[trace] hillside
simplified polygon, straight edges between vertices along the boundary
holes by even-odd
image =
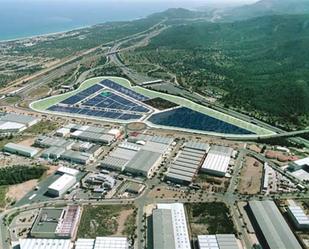
[[[169,71],[176,73],[181,83],[186,87],[193,86],[194,90],[202,92],[206,89],[219,89],[226,93],[221,101],[226,104],[249,112],[256,117],[261,117],[268,122],[293,125],[300,127],[309,126],[309,53],[308,49],[309,39],[309,15],[283,16],[268,16],[232,23],[198,23],[186,25],[174,26],[154,38],[148,46],[139,50],[127,60],[132,64],[136,58],[152,63],[161,65]]]
[[[268,15],[289,14],[309,14],[309,0],[262,0],[252,4],[229,9],[223,12],[223,20],[228,21],[242,20],[257,17]]]

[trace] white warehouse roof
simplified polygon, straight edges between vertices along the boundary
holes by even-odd
[[[20,239],[20,249],[71,249],[73,246],[70,240],[68,239]]]
[[[57,171],[58,172],[66,174],[73,176],[76,176],[79,172],[78,170],[71,168],[62,166],[58,168]]]
[[[163,234],[164,229],[162,230],[158,227],[154,227],[154,240],[156,239],[155,243],[158,242],[158,245],[164,245],[169,247],[174,246],[173,248],[165,248],[168,249],[191,249],[190,241],[188,232],[187,223],[184,207],[184,205],[180,203],[176,203],[172,204],[157,204],[157,210],[170,210],[172,216],[164,216],[171,218],[167,220],[163,218],[161,222],[164,223],[160,225],[163,227],[172,228],[171,231],[165,231]],[[169,241],[171,234],[173,234],[174,241],[174,245],[169,244],[173,241]],[[157,236],[156,233],[160,233],[160,229],[162,233]],[[162,244],[160,240],[165,243]]]
[[[126,237],[97,237],[95,243],[94,249],[128,249],[129,247],[128,242]]]
[[[72,183],[70,182],[76,181],[76,178],[74,176],[66,174],[65,174],[60,177],[47,188],[55,190],[58,191],[60,191],[68,185]]]
[[[233,150],[232,148],[220,146],[213,146],[210,150],[202,166],[202,170],[209,172],[224,174],[226,173],[229,165],[230,160]]]
[[[305,213],[303,209],[299,206],[295,204],[291,205],[289,205],[288,209],[293,217],[297,223],[298,225],[303,226],[308,226],[309,228],[309,218]]]
[[[95,240],[96,239],[78,239],[75,243],[75,249],[92,249],[94,248]]]
[[[236,238],[234,234],[219,234],[215,235],[199,235],[198,237],[199,249],[239,249],[239,247]]]

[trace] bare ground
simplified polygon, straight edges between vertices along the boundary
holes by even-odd
[[[37,185],[38,181],[37,179],[33,180],[30,180],[23,183],[18,184],[10,186],[6,195],[6,198],[16,200],[14,201],[18,201],[23,197]]]
[[[125,223],[128,217],[133,214],[133,209],[128,209],[130,210],[125,210],[121,211],[121,212],[118,217],[117,219],[118,221],[118,225],[117,230],[115,234],[115,236],[122,236],[123,234],[123,232],[125,228]]]

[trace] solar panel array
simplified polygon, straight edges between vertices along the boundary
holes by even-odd
[[[115,112],[109,111],[111,112],[105,111],[98,111],[92,110],[89,108],[68,107],[60,106],[56,105],[49,108],[48,109],[48,110],[58,112],[62,112],[76,114],[92,116],[99,117],[114,119],[126,120],[135,119],[139,119],[143,116],[142,115],[134,114],[130,114]]]
[[[104,94],[103,92],[103,94],[99,94],[83,103],[82,104],[82,105],[89,106],[93,106],[101,108],[105,108],[121,110],[126,110],[138,112],[147,112],[150,110],[149,109],[145,107],[135,103],[125,98],[120,96],[113,93]]]
[[[120,85],[110,80],[103,80],[100,84],[109,88],[113,89],[118,92],[122,93],[130,97],[139,101],[145,101],[149,99],[149,98],[141,94],[137,93],[134,91]]]
[[[150,109],[132,100],[132,98],[140,102],[149,99],[149,98],[133,91],[109,80],[105,80],[88,88],[64,100],[59,103],[48,108],[48,110],[57,112],[84,115],[104,118],[124,120],[137,120],[142,118],[143,114],[149,112]],[[110,88],[115,92],[101,91],[105,88]],[[117,93],[128,96],[128,98],[118,95]]]
[[[96,84],[92,86],[66,99],[61,102],[62,104],[66,104],[71,105],[75,104],[79,102],[90,95],[93,94],[98,91],[104,88],[102,85]]]

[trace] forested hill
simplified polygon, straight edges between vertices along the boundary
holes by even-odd
[[[206,86],[216,86],[229,92],[222,100],[228,105],[238,106],[253,112],[257,111],[256,116],[263,113],[270,114],[267,121],[288,121],[299,126],[308,126],[309,108],[309,15],[283,15],[281,16],[268,16],[232,23],[199,23],[172,27],[153,39],[149,45],[139,52],[147,55],[149,60],[162,65],[174,72],[183,80],[183,84],[192,85],[197,89],[202,89]]]
[[[268,15],[283,14],[309,14],[309,0],[261,0],[255,3],[234,8],[225,10],[222,17],[224,21],[231,20],[233,21],[238,20],[242,20],[262,16]]]

